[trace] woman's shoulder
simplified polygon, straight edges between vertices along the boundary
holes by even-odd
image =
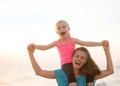
[[[55,75],[58,86],[69,86],[67,78],[65,74],[62,69],[58,69],[54,71],[55,73]]]
[[[58,86],[68,86],[69,85],[68,81],[67,76],[62,69],[59,69],[55,70],[55,72],[56,79]],[[78,86],[86,86],[86,76],[82,75],[83,76],[79,76],[76,78]]]

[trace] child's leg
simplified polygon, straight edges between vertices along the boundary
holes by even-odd
[[[70,84],[69,82],[69,86],[77,86],[77,83],[75,82],[71,82]]]
[[[69,64],[63,64],[62,67],[63,71],[64,71],[68,78],[69,86],[77,86],[76,79],[74,74],[73,67],[72,63],[67,63]]]

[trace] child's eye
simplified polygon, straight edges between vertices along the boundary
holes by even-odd
[[[60,27],[56,28],[59,30],[60,30]]]

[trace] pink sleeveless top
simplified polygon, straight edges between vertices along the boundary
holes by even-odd
[[[60,43],[62,42],[61,41],[60,38],[57,42],[57,46],[60,56],[61,65],[68,63],[71,63],[72,61],[72,54],[75,48],[75,44],[72,42],[72,38],[70,36],[68,43],[64,45]]]

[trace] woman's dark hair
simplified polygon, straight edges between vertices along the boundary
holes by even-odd
[[[85,52],[87,57],[87,60],[85,64],[79,69],[81,74],[86,75],[91,75],[96,76],[94,75],[99,75],[101,72],[99,68],[92,58],[91,57],[89,52],[87,48],[83,47],[78,47],[80,48],[76,48],[73,53],[72,56],[73,57],[76,51],[80,50],[81,51]]]

